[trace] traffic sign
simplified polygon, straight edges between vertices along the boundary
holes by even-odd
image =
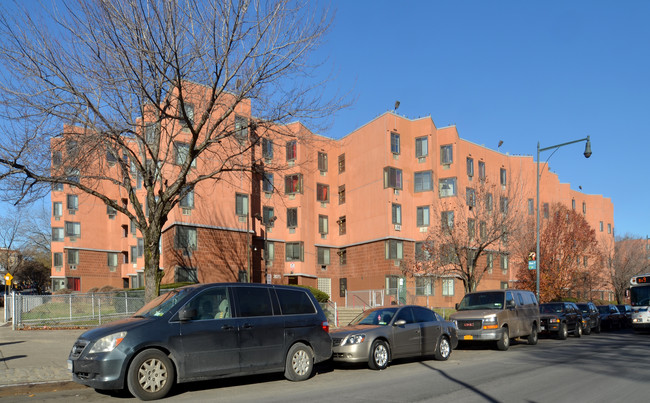
[[[536,270],[536,264],[537,262],[533,260],[529,260],[531,261],[528,261],[528,269],[531,270]]]

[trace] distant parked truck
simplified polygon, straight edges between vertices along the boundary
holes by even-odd
[[[650,314],[649,310],[650,304],[650,274],[641,275],[632,277],[630,281],[630,298],[632,309],[632,326],[634,330],[650,329]]]

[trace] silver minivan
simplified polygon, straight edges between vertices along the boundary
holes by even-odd
[[[503,290],[479,291],[466,294],[460,303],[456,305],[457,312],[451,315],[450,319],[456,322],[458,327],[458,339],[463,342],[482,341],[495,341],[498,349],[504,351],[509,348],[511,339],[519,337],[526,337],[529,345],[537,344],[540,319],[539,305],[533,292],[522,290],[507,289]]]

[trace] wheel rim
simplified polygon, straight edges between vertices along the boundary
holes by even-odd
[[[510,341],[508,332],[506,330],[503,335],[503,345],[507,347],[509,346]]]
[[[443,338],[440,343],[440,352],[443,358],[445,358],[449,356],[451,350],[450,345],[447,339],[445,338]]]
[[[377,366],[381,367],[385,366],[388,360],[388,353],[387,349],[384,344],[380,344],[378,345],[377,345],[374,351],[374,359]]]
[[[138,382],[141,388],[145,391],[152,393],[158,392],[164,387],[167,382],[168,376],[168,372],[166,367],[162,361],[152,358],[143,362],[138,371]]]
[[[292,360],[292,365],[293,371],[297,374],[301,376],[307,374],[310,368],[310,362],[308,354],[305,350],[299,350],[293,355]]]

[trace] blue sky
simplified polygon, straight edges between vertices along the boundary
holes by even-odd
[[[545,147],[591,136],[593,156],[588,159],[583,158],[584,143],[561,147],[549,160],[550,169],[574,189],[611,198],[614,204],[616,235],[650,236],[650,191],[648,185],[650,90],[650,1],[333,1],[336,12],[333,28],[318,56],[326,57],[334,75],[330,90],[344,93],[350,90],[355,99],[352,106],[336,114],[330,128],[321,134],[335,138],[343,136],[393,107],[395,101],[400,100],[399,113],[410,118],[430,116],[438,128],[455,123],[461,138],[496,149],[499,141],[504,140],[500,151],[520,155],[535,155],[537,142]],[[549,151],[541,154],[542,163],[551,155]]]

